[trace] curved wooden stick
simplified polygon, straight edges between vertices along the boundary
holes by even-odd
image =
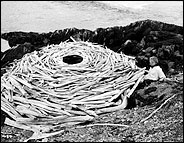
[[[163,105],[164,105],[170,100],[176,96],[176,94],[175,94],[166,100],[165,101],[160,107],[155,110],[147,117],[141,120],[140,122],[143,122],[150,118],[150,117],[160,109],[161,109]]]

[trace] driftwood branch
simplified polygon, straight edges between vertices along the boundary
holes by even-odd
[[[141,120],[140,122],[143,122],[147,120],[160,109],[170,100],[176,96],[176,94],[175,94],[169,98],[167,100],[166,99],[164,103],[160,105],[160,107],[155,110],[147,117]]]
[[[127,127],[127,128],[131,126],[127,125],[119,124],[105,123],[95,123],[97,124],[92,124],[83,126],[75,127],[78,128],[82,128],[96,126],[114,126],[123,127]]]

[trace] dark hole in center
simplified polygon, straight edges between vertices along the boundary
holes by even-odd
[[[81,56],[77,55],[71,55],[63,57],[63,62],[64,62],[68,64],[75,64],[79,63],[83,61],[83,58]]]

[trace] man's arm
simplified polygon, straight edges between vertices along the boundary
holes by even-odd
[[[159,81],[163,81],[167,78],[166,77],[162,69],[159,67],[158,71]]]

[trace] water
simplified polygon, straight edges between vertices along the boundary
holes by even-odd
[[[1,1],[1,33],[8,32],[18,31],[33,32],[54,32],[52,31],[68,28],[73,28],[94,30],[97,28],[105,28],[115,26],[124,26],[128,25],[133,22],[140,20],[150,19],[178,25],[183,26],[183,1]]]
[[[70,28],[75,27],[80,29],[84,28],[85,29],[94,30],[97,28],[102,27],[104,28],[114,26],[124,26],[129,24],[138,20],[151,19],[165,22],[179,25],[183,25],[183,1],[1,1],[1,33],[5,32],[16,31],[49,32],[58,29]]]

